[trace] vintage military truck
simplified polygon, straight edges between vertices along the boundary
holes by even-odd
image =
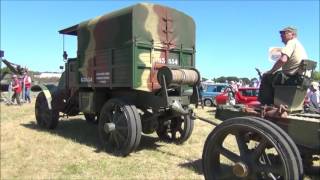
[[[98,122],[98,129],[101,142],[107,151],[116,155],[125,156],[136,149],[139,144],[142,132],[146,134],[156,132],[161,140],[177,143],[182,143],[190,137],[193,129],[193,121],[190,117],[192,111],[189,107],[190,103],[198,102],[198,89],[200,74],[195,68],[195,24],[192,18],[181,12],[165,6],[150,4],[139,4],[88,20],[59,31],[60,34],[77,36],[77,58],[67,58],[67,53],[64,51],[65,69],[58,86],[52,86],[38,85],[31,88],[35,91],[41,91],[37,97],[35,107],[36,123],[41,127],[49,129],[56,128],[60,116],[75,116],[83,113],[88,122]],[[193,94],[188,96],[184,91],[193,88]]]

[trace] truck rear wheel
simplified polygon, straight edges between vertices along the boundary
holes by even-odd
[[[171,142],[175,143],[180,144],[184,142],[189,138],[192,133],[194,125],[194,123],[189,114],[185,115],[183,115],[175,117],[170,120],[162,122],[160,122],[156,132],[160,139],[167,142]]]
[[[128,105],[123,101],[119,99],[111,99],[106,102],[101,111],[99,121],[99,125],[98,125],[100,140],[102,145],[108,153],[113,154],[117,156],[126,156],[132,152],[139,145],[141,137],[141,124],[140,115],[135,111],[137,111],[134,105]]]
[[[35,108],[35,115],[37,123],[41,128],[52,129],[56,128],[56,127],[58,124],[59,116],[59,112],[53,109],[52,107],[50,110],[45,96],[43,92],[40,92],[37,97],[36,99]]]
[[[262,120],[246,117],[241,118],[233,118],[225,121],[216,127],[209,135],[205,143],[202,158],[205,179],[288,179],[297,180],[301,179],[300,172],[303,172],[295,159],[295,154],[291,148],[285,137],[274,128]]]

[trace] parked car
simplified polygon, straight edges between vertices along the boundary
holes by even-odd
[[[238,91],[235,92],[235,100],[237,104],[245,104],[249,106],[253,106],[261,104],[260,103],[258,100],[258,98],[259,88],[255,87],[244,87],[242,88],[238,88]],[[215,97],[215,99],[214,103],[217,105],[226,104],[228,100],[228,95],[227,88],[226,90]]]
[[[224,92],[225,88],[229,85],[227,84],[202,84],[203,88],[203,90],[201,92],[202,100],[205,106],[213,106],[214,104],[215,97],[222,92]]]

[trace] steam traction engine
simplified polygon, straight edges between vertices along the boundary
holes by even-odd
[[[274,97],[274,104],[270,105],[261,105],[251,108],[241,105],[225,105],[217,107],[216,114],[216,118],[222,121],[208,136],[204,146],[202,158],[204,175],[206,179],[277,179],[296,180],[303,179],[304,173],[320,175],[320,116],[319,112],[313,112],[308,109],[303,107],[304,100],[311,81],[310,75],[316,66],[316,62],[308,60],[303,60],[298,68],[302,75],[294,84],[288,84],[284,81],[274,83],[275,92]]]
[[[198,102],[198,87],[200,76],[195,68],[195,24],[192,18],[179,11],[164,6],[149,4],[138,4],[127,8],[89,20],[59,31],[61,34],[77,36],[78,44],[77,58],[67,58],[66,52],[63,57],[66,59],[65,70],[57,87],[40,85],[31,88],[35,91],[41,91],[37,98],[35,108],[36,119],[39,126],[49,129],[56,129],[60,115],[75,116],[82,112],[88,122],[97,122],[101,142],[107,151],[116,155],[124,156],[135,150],[139,144],[142,132],[148,134],[156,131],[160,139],[171,142],[182,143],[190,137],[193,129],[193,121],[190,117],[191,111],[188,105],[193,102]],[[188,94],[184,91],[193,88],[193,94]]]

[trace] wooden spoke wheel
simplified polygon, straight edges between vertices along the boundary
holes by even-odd
[[[202,158],[203,168],[204,174],[206,179],[276,179],[297,180],[302,178],[301,174],[302,170],[296,159],[295,154],[287,140],[280,131],[262,120],[245,117],[240,118],[234,118],[225,121],[216,127],[209,135],[205,143]]]
[[[100,139],[101,143],[107,152],[113,154],[117,156],[125,156],[131,153],[139,145],[141,137],[141,122],[140,117],[134,105],[127,105],[124,101],[117,99],[111,99],[106,102],[101,111],[99,120],[99,124],[98,126]]]
[[[97,124],[98,122],[99,116],[94,114],[86,113],[84,113],[85,119],[88,123],[90,123]]]
[[[189,138],[192,133],[194,125],[194,123],[189,114],[188,115],[184,115],[172,118],[171,120],[160,122],[158,127],[156,131],[160,139],[167,142],[171,142],[179,144],[184,142]]]
[[[52,129],[56,128],[56,127],[58,124],[59,116],[59,112],[55,110],[53,110],[53,106],[50,110],[46,99],[46,98],[43,92],[40,92],[37,97],[36,99],[35,108],[35,115],[37,123],[41,128]]]

